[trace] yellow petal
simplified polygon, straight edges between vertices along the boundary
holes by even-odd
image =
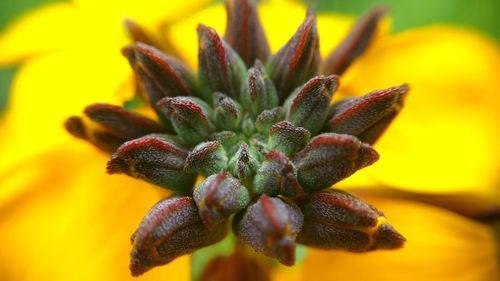
[[[17,190],[26,190],[23,194],[11,199],[7,205],[5,200],[0,209],[0,239],[2,243],[0,274],[4,280],[135,280],[130,275],[128,268],[131,247],[129,238],[147,211],[164,196],[166,192],[161,192],[142,182],[123,176],[110,176],[105,173],[106,157],[100,156],[84,145],[69,145],[64,148],[59,149],[30,160],[26,165],[32,168],[37,168],[41,171],[36,176],[29,172],[30,179],[17,183]],[[141,280],[163,280],[171,278],[178,280],[189,280],[189,257],[183,257],[166,266],[153,270],[145,275]],[[4,186],[5,178],[0,176],[0,185]],[[22,175],[24,171],[22,168],[15,173]]]
[[[10,25],[0,37],[0,65],[13,64],[30,57],[48,52],[70,48],[77,49],[85,49],[89,47],[106,46],[123,46],[127,41],[126,36],[121,23],[117,22],[110,22],[110,19],[97,18],[91,13],[87,13],[72,3],[55,3],[34,11],[22,17]]]
[[[360,95],[375,89],[380,89],[408,82],[411,88],[406,104],[398,118],[380,141],[375,146],[381,156],[380,161],[352,177],[346,184],[365,184],[370,180],[385,185],[427,192],[490,192],[499,181],[498,172],[500,168],[500,132],[497,127],[500,116],[500,97],[497,92],[500,87],[500,49],[485,38],[466,30],[442,26],[433,26],[428,28],[409,31],[381,40],[341,78],[341,92],[351,94]]]
[[[390,223],[408,239],[403,249],[391,251],[379,251],[363,254],[358,254],[335,251],[310,250],[303,267],[303,275],[301,280],[323,280],[380,281],[403,280],[449,281],[477,281],[496,280],[500,277],[497,262],[497,245],[491,229],[483,225],[468,220],[455,214],[433,207],[407,201],[387,200],[368,198],[368,202],[372,203],[385,213]]]
[[[119,48],[95,46],[95,49],[57,52],[33,59],[21,67],[13,83],[10,102],[0,127],[0,138],[1,142],[0,151],[0,171],[4,171],[9,166],[15,166],[22,161],[37,153],[62,144],[66,140],[72,139],[64,129],[63,124],[67,117],[73,115],[81,113],[85,105],[96,102],[108,102],[118,104],[132,94],[125,81],[130,75],[130,68],[125,59],[120,56]]]

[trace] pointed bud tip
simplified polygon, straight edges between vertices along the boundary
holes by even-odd
[[[106,171],[109,174],[113,174],[124,173],[129,170],[129,165],[122,159],[118,156],[117,155],[113,155],[111,159],[107,162]]]
[[[374,247],[381,249],[398,249],[403,247],[406,240],[403,236],[394,229],[392,225],[386,224],[382,224],[377,230],[375,234],[375,238]]]
[[[84,139],[86,138],[85,125],[83,122],[82,118],[77,116],[71,116],[65,121],[64,125],[66,130],[71,134],[76,137]]]

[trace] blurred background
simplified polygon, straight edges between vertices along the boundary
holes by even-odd
[[[356,15],[366,12],[371,6],[380,5],[388,7],[393,17],[393,31],[399,31],[435,23],[447,23],[471,28],[499,42],[500,38],[500,0],[483,0],[479,1],[461,0],[421,0],[417,1],[399,0],[302,0],[320,11],[333,11]],[[51,2],[70,1],[68,0],[0,0],[0,31],[4,30],[8,23],[32,9]],[[0,112],[4,109],[7,103],[10,84],[16,67],[0,68]]]

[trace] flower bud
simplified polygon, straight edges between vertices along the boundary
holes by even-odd
[[[231,131],[221,131],[219,132],[214,133],[211,135],[211,139],[218,141],[223,146],[227,153],[228,154],[234,154],[235,147],[237,147],[239,140],[238,136],[235,132]]]
[[[303,220],[303,216],[299,208],[291,202],[286,202],[281,199],[262,195],[257,201],[235,217],[233,223],[233,231],[238,238],[258,252],[261,252],[270,257],[276,258],[281,263],[285,265],[290,266],[295,263],[295,239],[302,226]]]
[[[186,65],[182,62],[174,58],[164,54],[160,50],[140,42],[123,49],[123,53],[128,59],[132,67],[139,77],[144,86],[150,104],[154,107],[161,98],[169,96],[192,96],[197,94],[196,84],[194,76]]]
[[[193,198],[185,196],[176,196],[161,201],[155,205],[143,219],[138,228],[131,238],[133,245],[130,268],[133,276],[141,275],[153,267],[169,263],[176,258],[183,255],[191,253],[198,249],[218,242],[226,236],[228,228],[226,224],[221,224],[210,230],[203,225]]]
[[[189,174],[183,172],[184,163],[189,152],[177,144],[164,135],[148,135],[125,143],[119,147],[107,164],[107,172],[110,174],[124,173],[132,177],[141,179],[159,186],[176,191],[185,193],[189,193],[195,182],[197,176]]]
[[[229,162],[229,166],[231,170],[233,175],[239,178],[242,183],[245,183],[252,178],[260,164],[258,161],[254,151],[252,151],[246,143],[241,143],[238,149],[234,155]]]
[[[210,229],[228,219],[230,215],[243,209],[250,203],[250,196],[248,190],[236,179],[232,177],[228,173],[222,172],[210,176],[203,181],[200,185],[196,187],[193,193],[193,197],[198,207],[199,214],[205,226]]]
[[[218,141],[211,141],[209,142],[205,142],[198,145],[191,151],[187,157],[184,167],[184,171],[191,173],[200,173],[206,175],[210,175],[227,169],[227,165],[228,159],[226,152],[222,146]]]
[[[305,129],[301,127],[296,127],[291,123],[287,121],[282,121],[272,126],[269,131],[268,148],[270,150],[278,150],[284,153],[286,156],[291,157],[300,150],[306,145],[310,138],[310,133]]]
[[[328,114],[330,103],[333,93],[338,88],[338,77],[334,75],[329,76],[318,76],[313,78],[297,90],[296,94],[290,97],[286,104],[288,111],[286,119],[298,127],[303,127],[311,132],[313,135],[319,132],[324,125]]]
[[[299,201],[298,203],[304,215],[304,222],[301,230],[297,237],[297,242],[309,246],[324,249],[338,249],[356,252],[364,252],[379,249],[395,249],[403,246],[405,239],[388,224],[382,213],[373,207],[356,197],[343,191],[331,189],[330,190],[313,193]]]
[[[205,90],[204,95],[205,100],[211,100],[210,96],[214,92],[222,92],[235,99],[239,98],[239,93],[246,74],[246,67],[237,54],[216,32],[214,29],[201,24],[197,27],[199,43],[199,75],[202,85]]]
[[[278,151],[270,151],[266,156],[260,167],[257,171],[253,183],[253,192],[257,194],[278,195],[284,195],[288,197],[293,197],[302,191],[297,179],[297,172],[296,168],[286,155]]]
[[[304,21],[293,36],[269,61],[267,67],[277,89],[278,95],[281,103],[292,93],[295,88],[301,85],[317,74],[320,62],[319,45],[319,40],[315,17],[312,11],[308,10],[307,15]]]
[[[209,138],[210,134],[213,130],[213,126],[207,117],[210,115],[208,106],[202,101],[198,99],[190,97],[166,97],[157,102],[157,108],[172,122],[174,129],[183,142],[189,146],[193,146]]]
[[[325,126],[326,130],[337,133],[348,134],[356,136],[362,141],[372,144],[378,139],[396,116],[402,108],[404,100],[408,91],[408,85],[401,86],[372,92],[363,97],[351,99],[345,102],[340,102],[332,107],[333,111],[333,115]]]
[[[330,133],[326,133],[317,136],[310,141],[304,149],[297,153],[293,161],[297,168],[298,172],[298,179],[302,187],[305,192],[312,192],[324,189],[351,175],[357,170],[372,164],[378,160],[378,154],[368,144],[362,143],[355,137],[350,135],[341,135]]]
[[[227,21],[226,28],[225,39],[238,53],[246,65],[252,65],[257,58],[265,62],[270,54],[269,45],[258,15],[255,0],[230,0],[226,2]]]
[[[380,20],[384,14],[384,10],[380,8],[375,8],[366,15],[356,24],[348,35],[327,57],[322,67],[322,72],[326,74],[332,74],[341,75],[352,63],[358,57],[367,49],[373,38]]]
[[[234,100],[223,94],[218,92],[214,92],[213,101],[214,107],[213,109],[214,121],[216,128],[221,131],[228,130],[238,130],[241,119],[241,106],[236,102]]]
[[[273,83],[264,71],[264,69],[260,61],[256,61],[253,67],[248,70],[248,77],[246,83],[243,84],[243,87],[240,100],[244,108],[251,112],[256,117],[261,112],[266,109],[272,109],[278,105],[278,97]]]
[[[156,133],[164,131],[162,127],[154,121],[139,114],[127,110],[119,106],[107,104],[92,104],[85,108],[84,113],[89,120],[77,116],[71,117],[65,122],[66,129],[73,135],[79,138],[84,139],[94,144],[99,148],[104,151],[112,153],[122,144],[127,141],[136,138],[152,133]]]
[[[277,107],[270,110],[265,110],[263,111],[257,116],[256,121],[256,127],[259,132],[265,135],[269,135],[269,130],[273,124],[274,124],[284,119],[285,112],[284,112],[283,108],[279,107]]]

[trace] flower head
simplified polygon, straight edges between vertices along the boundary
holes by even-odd
[[[131,270],[133,275],[140,275],[155,266],[165,264],[180,256],[220,241],[227,235],[230,227],[238,239],[252,248],[289,266],[294,264],[296,243],[324,249],[339,249],[356,252],[400,248],[405,240],[386,220],[383,213],[352,195],[329,187],[378,160],[379,155],[371,146],[382,134],[401,109],[408,90],[407,85],[371,92],[364,96],[331,102],[339,83],[339,76],[366,48],[382,14],[378,8],[362,19],[340,46],[322,63],[319,54],[319,39],[314,12],[310,10],[292,38],[275,54],[271,55],[254,0],[227,1],[228,22],[224,39],[211,27],[198,25],[198,71],[197,76],[179,59],[161,52],[139,27],[129,22],[128,26],[137,43],[122,49],[136,75],[143,100],[156,112],[159,122],[123,108],[107,104],[94,104],[86,107],[84,117],[73,116],[66,121],[66,129],[75,136],[86,140],[112,155],[107,167],[109,174],[122,173],[171,190],[176,194],[156,204],[144,218],[131,240],[133,244]],[[205,179],[195,186],[196,179],[200,176]]]

